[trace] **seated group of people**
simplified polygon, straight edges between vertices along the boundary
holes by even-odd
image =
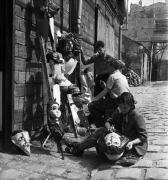
[[[83,154],[84,150],[92,147],[96,147],[97,151],[100,156],[104,155],[103,156],[119,165],[132,165],[136,163],[138,159],[144,156],[147,150],[148,143],[147,142],[147,133],[145,125],[145,121],[143,117],[136,112],[135,107],[136,102],[130,90],[126,77],[121,73],[120,69],[124,68],[124,63],[120,60],[115,59],[105,53],[104,47],[104,43],[102,41],[98,41],[95,46],[96,54],[89,59],[85,60],[82,49],[81,52],[81,59],[84,65],[94,63],[96,77],[95,80],[95,93],[91,103],[88,104],[88,108],[90,113],[88,120],[91,125],[94,124],[97,128],[91,135],[85,138],[85,140],[79,143],[71,142],[66,142],[66,152],[74,155],[79,156]],[[105,82],[102,89],[102,82]],[[101,140],[103,136],[103,142]]]
[[[135,108],[136,101],[131,93],[126,77],[119,71],[125,64],[121,61],[113,58],[105,53],[103,41],[98,41],[95,45],[96,54],[89,59],[85,60],[82,49],[81,52],[81,59],[84,65],[94,63],[96,77],[94,83],[92,82],[93,78],[90,69],[85,70],[83,74],[87,75],[91,86],[90,92],[93,95],[92,100],[88,105],[90,115],[87,116],[90,126],[94,124],[96,128],[91,135],[85,137],[85,139],[81,142],[70,142],[66,139],[65,142],[66,146],[65,151],[76,156],[80,156],[83,154],[84,150],[95,146],[99,156],[110,160],[117,165],[129,166],[135,164],[138,160],[144,156],[147,151],[148,144],[147,137],[147,133],[145,125],[145,121],[142,115],[138,114]],[[59,57],[57,53],[47,53],[47,59],[51,66],[53,74],[52,73],[53,83],[53,90],[55,87],[57,97],[56,100],[49,101],[47,110],[48,120],[48,125],[52,136],[57,144],[58,148],[63,156],[63,151],[61,142],[64,132],[60,125],[60,119],[61,115],[60,106],[60,95],[57,90],[61,87],[73,88],[73,84],[68,80],[64,73],[65,71],[64,67],[65,63],[63,59]],[[22,143],[18,144],[18,147],[22,148],[27,155],[30,155],[30,143],[24,144],[30,140],[27,138],[28,140]],[[25,135],[23,131],[17,132],[12,136],[12,143],[17,144],[17,139],[21,139]],[[70,58],[66,63],[72,63],[72,65],[76,64],[76,60]],[[75,66],[72,66],[70,73],[74,70]],[[94,88],[94,96],[93,93],[93,86]],[[26,149],[21,147],[28,147]]]

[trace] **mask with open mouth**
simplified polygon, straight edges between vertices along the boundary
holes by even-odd
[[[30,141],[29,133],[28,132],[23,130],[21,130],[13,132],[11,139],[12,143],[18,148],[25,154],[29,156],[30,156],[31,151],[30,150],[30,144],[31,146]]]

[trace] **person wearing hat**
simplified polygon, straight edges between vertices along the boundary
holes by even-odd
[[[104,118],[102,118],[102,117],[111,113],[116,109],[117,105],[117,101],[116,101],[118,97],[119,96],[124,92],[130,92],[130,90],[127,79],[126,78],[120,71],[120,69],[124,67],[124,63],[120,60],[118,60],[110,56],[107,56],[106,58],[106,62],[111,69],[110,75],[109,76],[107,80],[105,88],[96,96],[92,99],[92,101],[88,106],[89,112],[90,110],[90,114],[88,117],[90,124],[94,124],[98,127],[100,127],[104,125]],[[106,97],[106,98],[103,97],[107,96]],[[107,95],[108,93],[108,97]]]
[[[118,107],[111,117],[107,119],[105,123],[105,127],[98,128],[95,132],[88,137],[86,139],[79,143],[66,142],[67,147],[65,148],[66,152],[70,153],[77,156],[81,156],[83,154],[84,150],[92,147],[96,147],[99,156],[105,155],[106,158],[113,161],[113,163],[117,165],[128,166],[135,164],[138,160],[144,156],[147,151],[148,144],[146,127],[145,125],[145,121],[142,115],[139,114],[135,109],[135,103],[136,103],[132,94],[128,92],[123,92],[117,99],[118,103]],[[112,150],[110,151],[106,151],[107,148]]]
[[[94,95],[95,95],[99,94],[102,90],[101,81],[105,81],[106,82],[108,77],[111,72],[111,68],[107,62],[108,58],[106,58],[111,56],[107,54],[105,50],[105,46],[104,42],[99,40],[99,41],[96,42],[94,46],[95,54],[88,59],[85,59],[84,54],[82,48],[81,49],[81,60],[84,65],[94,64],[94,74],[95,78]]]

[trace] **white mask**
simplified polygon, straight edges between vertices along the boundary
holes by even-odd
[[[118,147],[119,147],[121,143],[120,139],[120,135],[119,135],[114,132],[110,133],[105,136],[105,142],[107,146],[113,146],[111,145]]]
[[[22,150],[26,155],[30,155],[30,144],[31,146],[30,141],[29,133],[26,131],[22,131],[20,132],[19,132],[13,136],[11,138],[12,143],[14,144]]]

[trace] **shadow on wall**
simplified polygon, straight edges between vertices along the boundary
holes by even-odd
[[[26,45],[26,51],[27,55],[26,64],[26,77],[25,86],[24,99],[23,120],[23,129],[30,131],[40,128],[44,125],[44,116],[43,85],[43,80],[42,67],[40,61],[40,47],[38,38],[39,36],[39,30],[38,32],[39,27],[37,26],[39,18],[40,15],[38,10],[39,6],[39,3],[42,3],[43,1],[36,0],[32,0],[32,2],[28,3],[25,9],[25,23]]]
[[[35,63],[28,63],[26,69],[27,70],[26,73],[27,75],[28,73],[29,77],[25,84],[25,94],[23,119],[23,126],[25,130],[31,131],[35,129],[41,128],[43,126],[44,116],[44,107],[43,98],[42,73],[40,72],[31,72],[30,70],[35,68],[38,65]]]

